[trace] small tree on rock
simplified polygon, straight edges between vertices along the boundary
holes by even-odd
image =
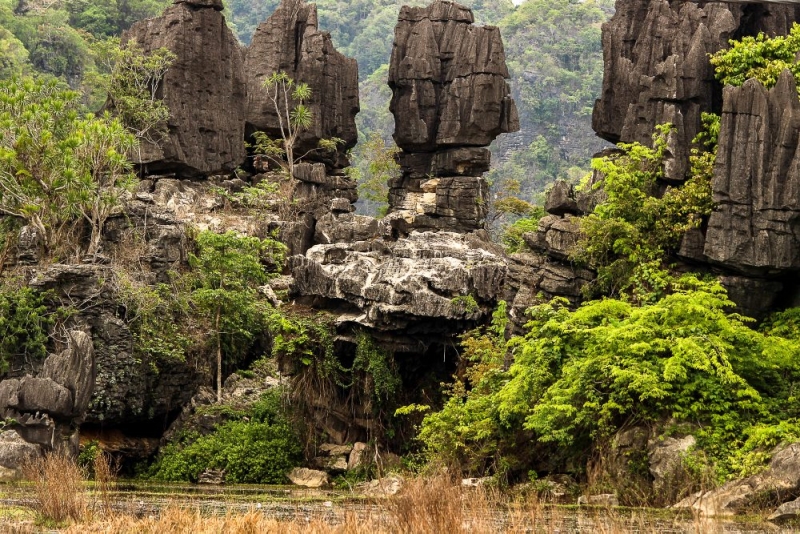
[[[263,86],[267,91],[268,96],[275,109],[281,138],[273,139],[263,132],[256,132],[253,136],[255,142],[253,146],[255,153],[263,156],[286,172],[290,177],[294,177],[295,165],[312,153],[319,151],[333,152],[344,141],[338,138],[320,139],[317,147],[297,156],[295,150],[300,134],[313,124],[313,114],[306,104],[311,97],[312,91],[308,84],[296,82],[283,71],[272,75],[263,82]]]
[[[206,231],[197,236],[197,254],[190,255],[190,263],[194,269],[195,283],[192,300],[197,309],[209,320],[216,358],[216,378],[217,400],[221,403],[223,363],[224,359],[235,360],[242,356],[256,332],[263,330],[264,302],[258,295],[258,287],[264,284],[270,277],[261,260],[266,256],[278,268],[282,263],[286,247],[271,239],[262,240],[255,237],[243,237],[232,231],[222,234]]]

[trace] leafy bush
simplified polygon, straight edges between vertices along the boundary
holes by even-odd
[[[425,417],[419,435],[431,457],[454,461],[469,471],[497,470],[500,465],[513,465],[525,451],[514,447],[521,435],[529,443],[552,447],[580,459],[596,444],[606,442],[621,427],[638,424],[653,426],[668,421],[690,428],[719,480],[752,473],[763,466],[770,450],[778,443],[798,437],[795,385],[800,381],[800,344],[794,334],[797,330],[796,310],[773,320],[764,332],[750,329],[750,320],[727,311],[732,305],[720,283],[687,276],[671,281],[672,294],[642,305],[611,299],[592,301],[571,312],[563,298],[531,308],[527,334],[504,341],[499,331],[471,333],[464,338],[464,356],[471,365],[451,388],[444,408]],[[508,352],[514,353],[514,363],[506,371],[502,365]]]
[[[518,219],[504,230],[501,240],[506,249],[507,253],[511,254],[523,251],[527,246],[522,238],[524,234],[537,231],[539,222],[545,215],[544,209],[540,207],[536,207],[536,212],[529,216]]]
[[[54,316],[48,310],[44,302],[46,296],[28,287],[16,287],[12,284],[0,284],[0,371],[5,371],[10,361],[15,358],[23,358],[27,361],[34,359],[42,360],[48,355],[47,344],[49,340],[49,331],[54,323]]]
[[[91,235],[87,252],[94,253],[99,249],[104,222],[120,204],[121,195],[132,187],[135,181],[126,154],[136,146],[136,139],[126,131],[119,121],[108,116],[79,115],[78,94],[65,89],[55,82],[14,78],[0,83],[0,197],[0,209],[4,214],[18,217],[37,229],[46,252],[53,252],[57,246],[63,247],[73,233],[77,221],[84,220],[90,225]]]
[[[713,207],[710,182],[710,170],[713,165],[713,156],[705,156],[700,151],[693,155],[693,167],[698,172],[679,187],[670,188],[661,196],[657,195],[657,181],[663,177],[668,135],[674,130],[670,125],[660,125],[653,137],[653,149],[637,143],[619,145],[621,154],[594,160],[593,168],[603,174],[603,180],[594,186],[602,189],[607,199],[595,208],[594,212],[581,220],[582,237],[573,256],[598,270],[597,286],[600,292],[607,295],[631,294],[635,300],[654,300],[668,293],[671,279],[664,265],[665,255],[676,248],[685,232],[700,225],[703,216],[709,215]],[[714,128],[713,119],[707,115],[708,128]]]
[[[770,88],[776,84],[780,74],[786,69],[790,69],[796,80],[800,74],[800,65],[795,58],[800,50],[800,25],[794,23],[789,34],[785,36],[768,37],[763,32],[754,37],[746,36],[739,41],[735,40],[729,41],[731,47],[725,50],[721,50],[711,57],[711,63],[716,69],[716,76],[722,83],[737,86],[742,86],[747,79],[754,78],[760,81],[765,87]]]
[[[284,413],[279,392],[274,390],[265,395],[260,401],[246,411],[240,412],[232,410],[227,414],[236,418],[219,425],[212,434],[205,436],[189,435],[177,443],[172,443],[163,448],[150,473],[154,479],[166,481],[186,481],[195,482],[206,469],[224,469],[226,482],[237,483],[281,484],[287,482],[286,473],[301,461],[301,450],[298,438]]]

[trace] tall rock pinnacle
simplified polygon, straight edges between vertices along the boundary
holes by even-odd
[[[329,33],[318,30],[317,9],[315,4],[306,4],[304,0],[282,0],[276,11],[257,28],[247,52],[245,65],[248,91],[247,118],[248,131],[264,131],[274,137],[280,135],[278,120],[273,104],[261,83],[272,74],[284,72],[297,82],[307,83],[313,92],[307,104],[312,113],[313,125],[301,134],[296,151],[301,154],[314,149],[320,139],[336,137],[345,141],[336,159],[319,153],[309,155],[310,159],[323,159],[331,167],[346,166],[345,152],[357,143],[355,117],[359,109],[357,60],[344,56],[335,49]]]
[[[472,10],[454,2],[437,0],[426,7],[403,7],[399,17],[389,71],[389,84],[393,91],[391,110],[395,118],[395,140],[402,151],[398,158],[403,172],[401,178],[390,184],[390,209],[402,231],[412,228],[469,231],[483,227],[487,209],[488,185],[481,175],[489,169],[490,153],[486,147],[501,133],[517,131],[519,127],[518,115],[507,81],[508,75],[503,44],[498,27],[474,25]]]
[[[146,53],[165,46],[178,57],[162,79],[159,95],[169,109],[168,134],[158,145],[143,143],[141,153],[136,155],[137,163],[145,164],[150,172],[169,172],[176,171],[186,174],[210,174],[232,170],[245,161],[244,135],[246,91],[243,64],[243,52],[236,38],[228,27],[221,11],[221,0],[178,0],[159,17],[138,22],[123,35],[123,41],[136,40]]]

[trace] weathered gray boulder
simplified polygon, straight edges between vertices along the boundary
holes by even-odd
[[[48,378],[30,377],[20,378],[15,402],[9,403],[9,407],[21,412],[43,412],[58,417],[72,417],[73,413],[73,395],[68,389]]]
[[[370,460],[367,456],[369,449],[369,445],[363,442],[356,442],[353,446],[352,450],[349,454],[347,468],[349,470],[354,470],[367,465]]]
[[[72,416],[81,417],[87,409],[93,393],[95,384],[95,355],[93,342],[89,335],[81,331],[72,331],[68,333],[69,347],[60,353],[51,355],[45,360],[43,369],[40,376],[51,380],[63,386],[71,392],[73,399]]]
[[[508,272],[506,280],[504,300],[509,303],[509,314],[517,333],[521,333],[523,325],[527,322],[526,310],[531,306],[545,302],[557,296],[566,298],[576,307],[582,299],[584,288],[594,280],[595,274],[591,271],[573,264],[555,260],[544,254],[532,252],[512,254],[508,259]]]
[[[579,209],[574,187],[564,180],[557,180],[553,185],[547,196],[545,204],[545,211],[552,215],[562,216],[567,214],[580,215],[583,213]]]
[[[61,305],[73,305],[77,307],[82,303],[92,303],[92,306],[82,306],[77,314],[70,318],[70,326],[77,330],[90,331],[95,353],[95,385],[86,415],[86,422],[107,424],[145,422],[174,412],[190,399],[200,379],[198,371],[184,362],[167,360],[152,362],[134,357],[134,337],[125,321],[119,317],[119,302],[115,290],[113,269],[97,265],[62,265],[56,264],[40,270],[29,282],[30,286],[42,291],[50,290]],[[79,397],[83,398],[84,391],[79,391]]]
[[[441,333],[454,330],[459,322],[476,320],[487,315],[501,294],[506,271],[504,258],[496,246],[471,234],[413,232],[408,237],[392,241],[378,240],[313,246],[304,256],[295,256],[290,260],[294,278],[293,292],[301,295],[321,297],[349,303],[360,310],[360,314],[349,317],[348,321],[377,330],[390,331],[407,335]]]
[[[668,437],[652,439],[648,442],[649,471],[653,478],[653,487],[656,492],[660,493],[667,489],[671,484],[679,483],[686,472],[684,466],[684,457],[696,445],[696,439],[691,434],[683,437]]]
[[[744,479],[732,481],[715,490],[695,494],[676,504],[674,508],[691,509],[704,515],[732,515],[743,512],[764,499],[781,502],[794,498],[800,490],[800,442],[777,448],[767,469],[762,472]]]
[[[345,153],[357,143],[355,117],[359,110],[358,79],[358,67],[355,59],[345,57],[334,48],[330,34],[318,30],[317,9],[315,4],[306,4],[304,0],[282,0],[275,12],[256,29],[246,54],[245,69],[247,76],[247,122],[249,131],[261,130],[273,137],[281,136],[278,116],[267,91],[261,84],[274,73],[284,72],[297,82],[307,83],[313,93],[307,104],[313,116],[312,126],[300,134],[295,150],[298,155],[315,149],[319,140],[337,137],[345,142],[334,155],[314,151],[307,157],[325,162],[332,168],[346,165]]]
[[[404,480],[398,476],[391,476],[362,483],[357,486],[359,493],[367,497],[389,497],[395,495],[401,491],[404,485]]]
[[[665,173],[670,180],[682,180],[687,172],[691,141],[701,129],[701,113],[718,110],[719,88],[707,55],[728,46],[729,39],[743,35],[755,35],[762,31],[771,35],[786,34],[800,14],[800,7],[791,5],[761,4],[742,5],[719,2],[696,3],[661,0],[619,0],[613,18],[603,26],[604,78],[601,96],[594,109],[593,127],[600,137],[613,142],[640,142],[649,145],[656,124],[671,123],[678,129],[669,139],[671,157]]]
[[[767,519],[769,521],[777,524],[790,523],[788,522],[796,523],[800,518],[800,497],[798,499],[785,503],[778,507]]]
[[[530,248],[542,251],[552,258],[560,260],[569,260],[580,240],[580,219],[571,216],[561,217],[554,215],[548,215],[540,220],[537,232],[525,233],[523,239]]]
[[[350,213],[330,213],[318,220],[315,227],[314,243],[319,244],[349,243],[377,238],[379,234],[379,227],[378,220],[372,217],[357,215]]]
[[[42,249],[42,244],[39,232],[33,225],[26,225],[19,230],[17,242],[17,263],[24,265],[29,265],[36,264],[40,260]]]
[[[37,446],[26,441],[13,429],[0,432],[0,467],[10,470],[17,471],[27,463],[41,455],[41,449]]]
[[[425,230],[437,230],[467,232],[483,227],[488,213],[488,201],[489,185],[483,177],[457,176],[459,177],[415,178],[404,175],[399,179],[390,181],[389,203],[396,216],[391,219],[396,229],[402,234],[406,234],[414,229]]]
[[[162,16],[138,22],[122,35],[123,43],[135,39],[146,53],[165,46],[178,57],[166,73],[157,93],[169,110],[168,134],[154,143],[145,142],[133,157],[136,163],[144,165],[148,172],[173,171],[191,175],[203,175],[232,170],[244,162],[246,156],[244,144],[245,126],[246,88],[243,52],[220,10],[222,6],[221,0],[180,0],[165,10]]]
[[[329,478],[327,473],[323,471],[309,469],[307,468],[295,468],[287,474],[287,476],[292,484],[309,488],[318,488],[327,485],[329,482]]]

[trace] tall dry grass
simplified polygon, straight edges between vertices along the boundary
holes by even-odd
[[[718,530],[715,523],[700,524],[689,519],[656,519],[644,512],[639,513],[609,509],[591,509],[579,511],[544,505],[534,499],[512,500],[491,488],[465,488],[445,475],[408,481],[400,495],[375,500],[371,506],[352,505],[349,512],[336,514],[331,509],[317,516],[306,517],[307,513],[299,510],[296,519],[282,520],[270,517],[267,509],[223,516],[210,516],[197,510],[172,506],[151,517],[142,518],[120,515],[111,517],[101,522],[78,524],[65,531],[69,534],[171,534],[186,533],[209,534],[213,533],[248,534],[262,533],[311,534],[442,534],[487,534],[499,532],[515,533],[594,532],[601,534],[621,534],[631,532],[643,534],[670,531],[714,532]]]
[[[97,505],[102,511],[106,515],[113,513],[113,492],[119,470],[119,464],[109,455],[101,451],[94,457],[93,465]]]
[[[70,520],[78,522],[88,519],[88,498],[83,484],[84,480],[84,472],[69,456],[62,452],[51,452],[30,461],[23,467],[24,477],[33,482],[34,498],[34,509],[44,518],[57,523],[63,523]]]

